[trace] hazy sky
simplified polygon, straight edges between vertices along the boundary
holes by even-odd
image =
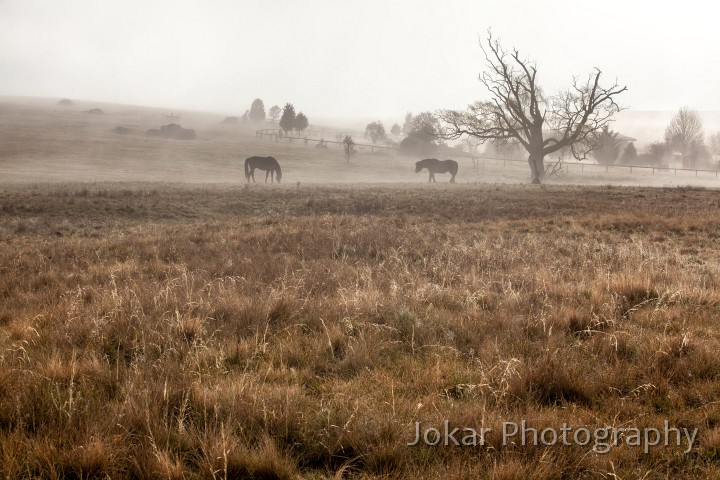
[[[616,78],[630,90],[619,100],[634,110],[675,110],[684,105],[700,110],[720,110],[720,39],[714,2],[693,0],[679,2],[618,0],[489,1],[417,0],[388,1],[190,0],[0,0],[0,94],[74,98],[240,114],[259,96],[267,106],[289,102],[312,118],[399,118],[407,111],[417,112],[442,108],[460,108],[487,95],[476,78],[485,65],[478,42],[490,26],[506,47],[514,46],[538,63],[540,83],[548,93],[570,85],[572,75],[586,75],[596,66],[602,70],[608,84]]]

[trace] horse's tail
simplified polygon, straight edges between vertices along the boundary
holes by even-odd
[[[250,158],[248,158],[245,160],[244,167],[246,179],[248,181],[249,181],[250,175],[250,171],[249,162]]]

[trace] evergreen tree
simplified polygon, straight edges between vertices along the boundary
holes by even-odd
[[[293,124],[295,130],[298,131],[302,132],[303,131],[308,127],[309,123],[308,119],[304,113],[300,112],[295,116],[295,118]]]
[[[413,129],[413,116],[411,112],[407,112],[405,118],[404,123],[402,129],[402,133],[409,134]]]
[[[294,106],[288,102],[283,109],[282,115],[279,124],[280,128],[287,134],[287,132],[292,131],[294,127],[295,115],[296,117]]]
[[[621,149],[622,149],[620,141],[617,139],[618,133],[611,131],[606,124],[596,136],[595,135],[598,148],[591,153],[600,165],[614,165],[621,153]]]
[[[638,154],[633,142],[630,142],[626,147],[623,153],[620,161],[624,164],[636,164],[638,159]]]
[[[264,105],[262,99],[256,98],[252,103],[248,116],[249,116],[250,120],[256,121],[261,121],[265,119],[265,112]]]

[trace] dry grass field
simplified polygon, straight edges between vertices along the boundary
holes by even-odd
[[[720,196],[716,190],[693,187],[658,188],[609,186],[604,176],[593,186],[574,186],[571,174],[543,187],[488,182],[527,182],[525,169],[484,177],[458,177],[459,184],[426,185],[411,169],[413,159],[360,153],[348,168],[336,153],[258,140],[241,126],[220,126],[217,117],[179,122],[198,131],[198,140],[177,142],[108,133],[117,124],[139,129],[159,127],[157,111],[146,118],[132,109],[100,118],[41,105],[30,108],[3,103],[0,116],[0,478],[190,478],[318,479],[325,478],[648,479],[720,477],[720,249]],[[524,422],[541,432],[614,430],[618,435],[609,446],[580,438],[548,444],[503,439],[503,424]],[[253,154],[274,154],[282,161],[286,185],[243,185],[239,160]],[[478,445],[414,443],[417,421],[423,428],[454,429],[491,429]],[[666,445],[632,444],[632,430],[667,427],[697,431],[695,440]]]
[[[3,188],[0,201],[0,471],[4,478],[363,478],[713,478],[720,475],[720,393],[719,272],[720,199],[714,190],[591,187],[449,186],[430,187],[250,187],[75,184]],[[621,444],[602,454],[587,446],[501,444],[502,423],[524,420],[538,428],[661,427],[666,420],[672,426],[700,429],[694,448],[657,446],[649,449]],[[493,429],[484,446],[412,446],[415,424],[440,425],[447,419],[452,426]]]

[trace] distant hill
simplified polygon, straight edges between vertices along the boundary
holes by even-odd
[[[57,98],[15,97],[0,96],[0,103],[7,105],[22,105],[40,107],[57,107],[62,102],[64,106],[63,110],[72,111],[78,109],[87,111],[91,107],[108,112],[112,112],[114,118],[121,117],[134,122],[136,127],[146,129],[157,126],[158,120],[166,120],[162,116],[169,109],[160,107],[127,105],[76,99],[63,102]],[[640,151],[649,144],[663,139],[664,131],[676,111],[653,111],[627,110],[618,114],[612,126],[613,130],[629,137],[635,138],[637,147]],[[326,140],[334,140],[333,131],[350,133],[356,141],[361,140],[366,126],[371,121],[381,120],[388,133],[393,123],[403,124],[405,112],[399,112],[395,118],[325,118],[311,117],[312,126],[307,130],[319,131]],[[173,110],[184,119],[190,119],[194,125],[201,124],[219,124],[225,120],[234,118],[219,113]],[[699,111],[704,121],[706,138],[720,130],[720,111]],[[270,128],[275,126],[270,124],[248,122],[243,128],[249,132],[259,128]]]

